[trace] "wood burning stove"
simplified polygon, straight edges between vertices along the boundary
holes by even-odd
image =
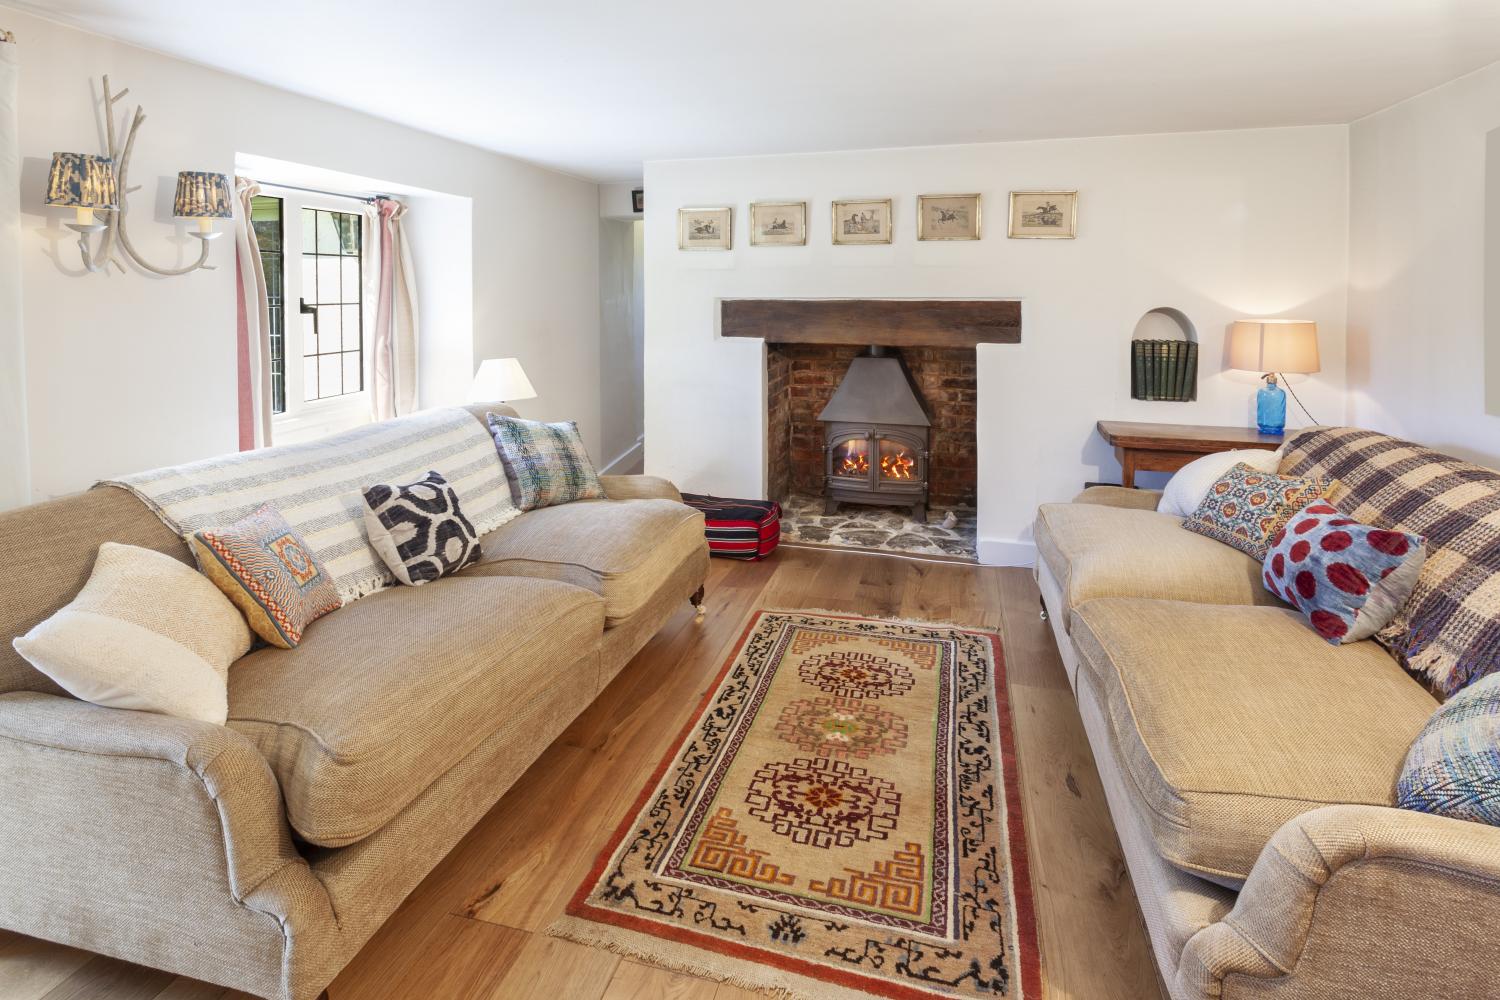
[[[830,402],[818,416],[825,427],[824,451],[825,457],[824,495],[826,513],[834,513],[841,502],[911,507],[913,520],[926,521],[930,422],[901,362],[881,347],[871,347],[866,354],[854,359]]]

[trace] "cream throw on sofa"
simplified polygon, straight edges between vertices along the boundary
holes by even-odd
[[[456,491],[465,512],[481,536],[518,516],[496,448],[485,428],[464,408],[443,408],[366,426],[308,443],[243,452],[105,481],[135,493],[174,531],[185,538],[198,530],[232,524],[268,502],[291,525],[328,569],[345,603],[395,584],[395,578],[371,544],[365,528],[363,490],[373,484],[418,481],[431,470],[439,471]]]

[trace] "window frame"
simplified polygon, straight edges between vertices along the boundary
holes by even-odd
[[[370,300],[371,278],[377,266],[367,235],[365,212],[368,202],[360,197],[315,193],[261,183],[261,196],[280,198],[282,227],[283,356],[286,410],[272,416],[272,435],[275,444],[297,443],[373,421],[371,394],[373,360],[369,335],[375,304]],[[302,259],[306,250],[302,245],[302,213],[303,208],[355,215],[360,224],[360,298],[361,390],[319,400],[305,400],[304,325],[299,305],[308,297],[303,287]]]

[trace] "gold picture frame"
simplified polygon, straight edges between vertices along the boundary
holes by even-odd
[[[971,241],[981,239],[981,195],[977,193],[967,194],[938,194],[917,196],[918,241]]]
[[[1010,196],[1008,237],[1014,239],[1074,239],[1077,233],[1078,191],[1011,191]]]
[[[680,208],[678,214],[678,241],[680,251],[726,251],[733,248],[733,222],[734,208],[725,206],[716,207]]]
[[[807,202],[750,202],[748,217],[750,246],[804,246],[807,242]]]
[[[894,224],[893,199],[849,199],[833,201],[831,210],[832,240],[833,245],[872,245],[892,243]]]

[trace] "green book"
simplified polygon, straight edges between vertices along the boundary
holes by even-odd
[[[1158,363],[1158,385],[1155,397],[1160,400],[1167,400],[1171,398],[1170,387],[1171,341],[1159,341],[1157,345]]]
[[[1133,339],[1131,354],[1131,396],[1135,399],[1145,399],[1145,352],[1143,340]]]
[[[1144,373],[1143,394],[1142,398],[1149,401],[1154,399],[1155,377],[1155,367],[1156,359],[1154,342],[1149,340],[1141,341],[1144,358]]]
[[[1182,371],[1185,363],[1184,341],[1170,341],[1171,369],[1170,367],[1168,398],[1175,401],[1181,400],[1180,389]]]
[[[1194,399],[1196,394],[1198,343],[1189,341],[1185,345],[1185,362],[1180,391],[1180,398],[1186,401]]]

